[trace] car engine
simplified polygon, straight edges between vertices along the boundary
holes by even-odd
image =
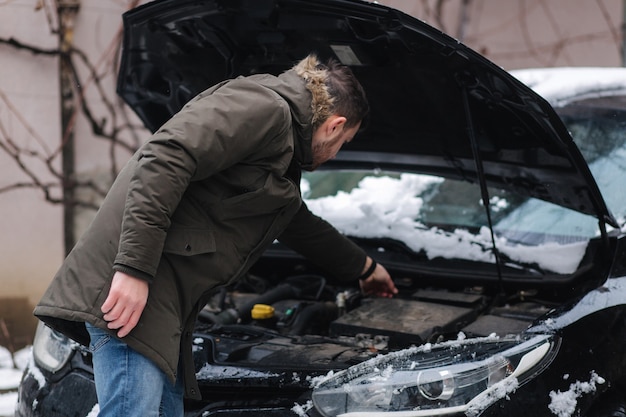
[[[221,289],[200,313],[198,320],[198,335],[211,335],[210,347],[203,352],[198,367],[206,362],[236,363],[240,365],[277,365],[315,363],[336,368],[339,361],[345,367],[378,354],[427,343],[434,343],[465,337],[514,334],[523,330],[539,317],[549,311],[549,307],[541,303],[525,300],[523,294],[518,294],[515,298],[494,304],[494,299],[480,288],[461,289],[456,291],[438,288],[402,288],[403,282],[397,282],[401,293],[393,298],[363,297],[358,286],[344,287],[330,283],[322,274],[290,275],[273,285],[272,280],[251,274],[233,288]],[[316,350],[317,359],[313,358],[312,347]],[[206,347],[206,341],[197,343]]]

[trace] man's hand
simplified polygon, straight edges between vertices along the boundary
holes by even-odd
[[[381,297],[390,298],[399,292],[398,291],[389,274],[385,268],[378,263],[373,273],[365,279],[359,281],[360,286],[362,293],[368,295],[372,294]],[[370,264],[371,259],[368,259],[366,267]]]
[[[147,301],[149,289],[149,285],[147,281],[116,271],[113,277],[110,291],[100,310],[104,313],[104,318],[108,323],[108,329],[119,329],[117,335],[121,338],[129,334],[132,329],[136,326],[143,311]]]

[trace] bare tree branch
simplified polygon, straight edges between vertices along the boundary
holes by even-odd
[[[121,100],[108,97],[110,93],[103,85],[103,80],[108,77],[115,78],[118,58],[121,46],[122,32],[120,27],[112,38],[110,45],[95,64],[82,49],[71,46],[62,52],[59,48],[43,48],[23,42],[14,38],[0,38],[0,44],[17,51],[27,51],[36,56],[58,57],[64,60],[68,66],[79,108],[69,119],[59,145],[53,149],[38,135],[4,93],[0,90],[0,100],[9,111],[10,117],[17,121],[32,140],[18,141],[11,136],[0,119],[0,151],[11,158],[18,169],[28,180],[17,180],[12,183],[0,185],[0,194],[19,189],[37,189],[42,192],[46,201],[55,204],[71,205],[88,209],[97,209],[99,200],[105,196],[109,185],[117,175],[118,169],[116,158],[121,150],[131,154],[138,146],[145,127],[131,122],[126,108]],[[107,141],[109,145],[108,181],[102,184],[83,176],[69,175],[61,171],[61,152],[80,115],[89,123],[94,138]],[[41,0],[36,7],[46,11],[51,34],[59,34],[57,10],[49,1]],[[97,93],[96,102],[104,106],[104,113],[97,114],[84,92],[89,88],[94,88]],[[86,191],[69,193],[71,201],[63,197],[63,187]],[[83,81],[78,66],[86,70],[87,78]],[[135,7],[140,0],[134,0],[128,7]]]
[[[4,44],[13,47],[17,49],[24,50],[31,52],[36,55],[51,55],[53,56],[60,55],[60,50],[56,49],[43,49],[39,47],[23,43],[11,37],[7,39],[5,38],[0,38],[0,44]]]

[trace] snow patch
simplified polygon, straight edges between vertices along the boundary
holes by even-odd
[[[0,390],[4,391],[14,389],[16,388],[23,373],[21,370],[13,368],[0,368]]]
[[[331,370],[326,375],[315,377],[307,377],[307,381],[309,381],[311,389],[312,388],[316,388],[321,384],[335,375],[335,372]]]
[[[97,402],[92,409],[87,415],[86,417],[98,417],[99,411],[99,405]]]
[[[524,69],[511,71],[512,75],[530,87],[555,107],[560,107],[566,105],[574,99],[579,100],[586,97],[599,97],[607,95],[613,95],[624,90],[624,73],[623,68],[563,67],[559,68]]]
[[[515,392],[519,385],[517,378],[513,377],[509,377],[493,385],[485,394],[478,397],[471,402],[465,413],[467,417],[475,417],[479,415],[492,404],[499,400],[504,398],[509,399],[509,394]]]
[[[0,368],[9,368],[13,366],[13,361],[12,356],[9,351],[5,348],[1,346],[0,347]]]
[[[27,367],[27,371],[38,383],[40,388],[43,388],[46,384],[46,380],[44,376],[36,365],[34,361],[34,357],[31,353]]]
[[[588,394],[596,391],[596,384],[604,384],[606,381],[592,370],[589,382],[583,382],[577,381],[571,384],[568,390],[564,392],[558,391],[551,391],[549,394],[551,401],[548,407],[552,413],[559,417],[571,417],[575,412],[577,404],[577,399],[581,397],[584,394]]]
[[[0,416],[11,416],[14,412],[18,398],[17,389],[21,380],[24,370],[29,363],[29,359],[32,355],[30,346],[23,349],[12,355],[8,349],[0,346],[0,390],[5,391],[10,391],[0,394]]]
[[[17,391],[4,394],[0,394],[0,416],[9,416],[13,415],[17,401],[18,397]]]
[[[307,417],[307,411],[308,411],[313,408],[313,404],[311,400],[308,400],[306,404],[302,405],[295,403],[291,410],[297,415],[301,417]]]

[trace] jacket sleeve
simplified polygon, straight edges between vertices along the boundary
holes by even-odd
[[[366,254],[361,248],[341,233],[326,221],[312,213],[303,202],[300,209],[288,227],[278,239],[280,241],[309,259],[318,266],[330,273],[339,280],[344,282],[355,280],[362,273],[366,260]]]
[[[133,163],[129,164],[132,170],[122,221],[120,240],[114,268],[118,270],[136,270],[140,278],[149,279],[155,275],[162,252],[171,217],[191,182],[205,179],[248,158],[254,158],[271,148],[273,139],[286,134],[290,131],[290,112],[288,104],[273,92],[245,79],[236,79],[203,96],[196,97],[166,123],[135,153]]]

